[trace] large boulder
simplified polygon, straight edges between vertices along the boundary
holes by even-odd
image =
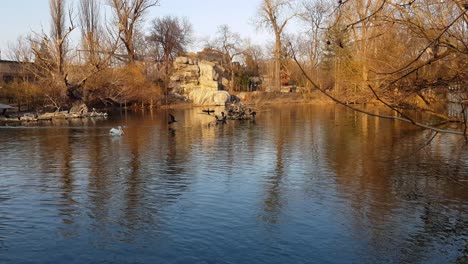
[[[202,88],[198,88],[200,89],[195,89],[190,92],[188,98],[196,105],[210,106],[219,105],[224,105],[229,102],[230,102],[231,98],[231,96],[228,92],[224,91],[214,91],[210,89]]]
[[[218,80],[219,74],[216,72],[215,67],[215,63],[207,61],[200,61],[198,65],[200,69],[200,85],[204,88],[215,90],[218,90],[219,85]]]
[[[217,105],[225,105],[225,104],[230,102],[231,100],[231,96],[228,92],[224,91],[216,91],[218,92],[214,92],[213,99],[214,104]]]

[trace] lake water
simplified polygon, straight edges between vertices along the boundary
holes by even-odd
[[[258,109],[256,121],[229,121],[224,125],[214,125],[214,117],[201,114],[201,108],[169,110],[179,120],[168,129],[166,111],[115,113],[106,120],[76,120],[37,126],[0,128],[0,263],[458,263],[468,263],[468,148],[461,137],[437,134],[427,147],[423,147],[433,134],[395,121],[374,119],[337,106],[286,106]],[[109,137],[108,130],[122,124],[126,134],[122,137]]]

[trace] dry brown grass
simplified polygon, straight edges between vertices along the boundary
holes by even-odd
[[[323,104],[334,103],[319,92],[293,92],[289,93],[285,92],[257,92],[241,93],[233,94],[241,98],[242,102],[249,104],[259,105],[278,104]]]

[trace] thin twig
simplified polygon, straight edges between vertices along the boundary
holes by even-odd
[[[381,160],[379,161],[386,162],[391,161],[395,161],[408,158],[413,156],[427,146],[432,142],[439,132],[435,131],[432,136],[425,142],[415,150],[408,154],[407,155],[403,155],[399,157],[392,159],[385,160]]]
[[[371,90],[377,100],[384,104],[384,105],[388,107],[397,113],[401,116],[409,120],[413,124],[415,124],[415,121],[411,119],[411,118],[404,114],[400,111],[394,107],[389,104],[385,101],[381,99],[373,88],[369,83],[368,86],[370,90]]]
[[[442,36],[461,18],[464,16],[467,11],[466,11],[464,12],[463,12],[457,17],[447,26],[442,30],[440,34],[426,45],[422,51],[416,57],[416,58],[411,61],[404,66],[398,69],[397,71],[386,73],[384,74],[393,74],[404,71],[405,70],[420,59],[426,51],[438,41],[439,41]],[[424,66],[438,60],[442,59],[445,56],[439,56],[438,58],[434,58],[423,64],[422,66]],[[405,74],[406,77],[409,74]],[[412,73],[413,71],[409,72]]]
[[[369,19],[374,16],[380,11],[383,9],[386,3],[386,0],[383,0],[382,3],[378,9],[364,18],[361,19],[352,23],[347,25],[343,31],[345,31],[351,27],[352,27],[358,24],[363,22],[364,21]]]
[[[449,134],[460,135],[464,136],[467,133],[460,131],[444,129],[441,129],[412,120],[399,116],[393,116],[377,114],[357,108],[345,103],[341,101],[329,93],[316,84],[306,72],[302,65],[298,60],[294,49],[291,43],[289,43],[292,52],[293,58],[302,73],[306,78],[310,82],[314,88],[318,90],[333,101],[348,108],[361,113],[371,116],[385,119],[396,120],[412,124],[419,127],[431,130],[437,132]]]

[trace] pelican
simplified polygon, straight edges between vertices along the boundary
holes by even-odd
[[[123,131],[121,126],[118,126],[118,128],[111,128],[109,132],[110,135],[115,136],[122,136],[124,133],[124,131]]]

